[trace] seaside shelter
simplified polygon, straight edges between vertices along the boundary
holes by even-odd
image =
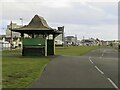
[[[19,28],[13,28],[13,30],[11,26],[11,31],[17,32],[21,33],[22,45],[22,56],[42,56],[55,55],[55,37],[62,33],[60,30],[58,30],[54,29],[49,26],[48,25],[46,21],[43,17],[36,15],[32,18],[32,19],[29,24]],[[29,35],[27,36],[29,37],[24,37],[25,34]]]

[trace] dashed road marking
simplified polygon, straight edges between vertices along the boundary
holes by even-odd
[[[104,72],[103,72],[96,66],[94,67],[102,74],[104,74]]]
[[[89,61],[93,64],[94,64],[92,60]]]
[[[104,52],[102,55],[103,58],[104,54]]]
[[[102,72],[95,64],[95,68],[102,74],[104,74],[104,72]],[[89,57],[90,62],[93,64],[95,63],[91,60],[91,57]]]
[[[90,62],[93,64],[94,64],[92,60],[90,58],[92,57],[89,57]]]
[[[100,58],[100,59],[105,55],[103,54],[107,51],[105,50],[104,50]]]
[[[114,86],[112,87],[117,88],[115,89],[120,90],[116,84],[109,78],[108,79],[106,75],[107,80]],[[94,67],[102,74],[104,74],[103,70],[102,72],[96,65]],[[102,57],[103,57],[106,50],[104,50],[101,57],[98,58],[102,59]],[[91,61],[91,57],[89,57],[90,62],[93,64],[94,64],[92,60]]]
[[[106,52],[106,50],[102,51],[105,52]]]
[[[117,89],[118,89],[117,85],[109,78],[107,78],[112,85]]]

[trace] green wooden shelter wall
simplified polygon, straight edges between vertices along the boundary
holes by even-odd
[[[23,46],[45,46],[45,39],[43,38],[27,38],[23,39]]]

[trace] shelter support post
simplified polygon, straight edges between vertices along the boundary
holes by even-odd
[[[13,37],[12,34],[12,30],[11,33],[11,51],[12,49],[12,44],[13,46],[12,41]]]
[[[32,33],[32,38],[34,38],[34,33]]]
[[[24,34],[25,33],[21,33],[21,40],[22,44],[23,44]],[[24,56],[23,49],[23,45],[22,46],[21,44],[22,52],[22,56]]]
[[[45,35],[45,56],[47,56],[47,35]]]
[[[53,35],[53,41],[54,49],[53,47],[54,51],[53,49],[53,55],[55,55],[55,35]]]
[[[21,33],[21,39],[22,41],[24,37],[24,33]]]

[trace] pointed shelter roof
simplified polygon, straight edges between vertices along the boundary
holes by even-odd
[[[40,16],[36,15],[32,18],[32,19],[29,24],[24,26],[20,28],[18,28],[10,29],[13,31],[23,33],[28,33],[26,34],[31,33],[51,33],[49,34],[57,33],[61,33],[61,32],[55,29],[53,29],[49,26],[44,18]]]

